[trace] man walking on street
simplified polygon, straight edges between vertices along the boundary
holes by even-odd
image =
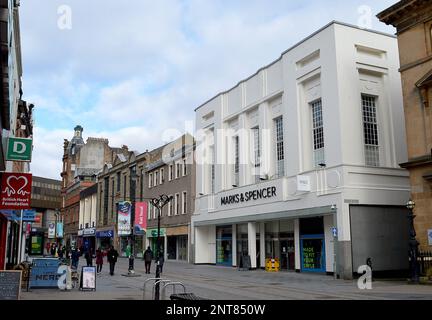
[[[107,254],[107,259],[110,265],[110,275],[113,276],[114,274],[114,270],[115,264],[117,261],[118,253],[114,248],[112,245],[111,247]]]
[[[151,260],[152,262],[153,257],[153,253],[149,245],[147,249],[144,253],[143,258],[144,256],[145,266],[146,274],[150,274]]]

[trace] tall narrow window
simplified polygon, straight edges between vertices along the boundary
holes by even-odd
[[[169,216],[173,215],[174,209],[174,201],[175,200],[171,199],[168,205],[168,214]],[[172,197],[172,195],[169,196]]]
[[[181,195],[177,194],[175,196],[175,215],[178,215],[180,212],[180,196]]]
[[[280,177],[284,176],[284,157],[283,126],[283,120],[282,116],[279,117],[275,119],[274,120],[275,134],[275,138],[276,146],[275,148],[276,152],[276,177]]]
[[[323,127],[322,107],[322,103],[321,99],[316,101],[311,104],[312,110],[312,116],[313,150],[313,162],[315,168],[321,164],[325,164],[324,134]]]
[[[380,166],[379,151],[378,128],[377,118],[376,103],[376,98],[372,96],[362,95],[362,103],[363,125],[364,134],[365,154],[365,164],[369,166]]]
[[[154,174],[154,186],[157,186],[158,182],[158,171],[155,171]]]
[[[176,173],[175,178],[177,178],[175,179],[180,178],[181,166],[181,164],[180,163],[176,163]]]
[[[183,170],[183,174],[181,175],[186,176],[187,174],[187,172],[186,159],[183,159],[183,164],[182,162]]]
[[[210,158],[212,162],[211,161],[210,168],[210,179],[211,177],[210,186],[210,192],[212,195],[215,191],[215,157],[214,146],[212,146],[209,148],[210,154]]]
[[[121,173],[119,172],[118,171],[116,175],[117,177],[117,186],[116,191],[119,192],[120,192],[121,184]]]
[[[160,170],[160,184],[163,184],[164,182],[164,170],[162,167]]]
[[[149,175],[148,187],[151,188],[152,186],[153,179],[153,175],[151,172]]]
[[[151,220],[152,216],[153,209],[153,205],[150,201],[148,207],[148,212],[147,214],[148,220]]]
[[[255,179],[256,183],[260,181],[260,175],[260,155],[261,157],[260,150],[260,142],[259,131],[259,127],[254,127],[256,128],[252,128],[253,149],[254,155]]]
[[[169,181],[172,181],[173,179],[173,165],[171,165],[173,164],[169,165]]]
[[[239,174],[240,162],[239,155],[240,157],[239,142],[239,136],[236,136],[234,139],[234,174],[233,185],[235,186],[239,186]]]
[[[182,197],[183,195],[182,200],[182,214],[186,214],[187,212],[187,192],[183,192]]]

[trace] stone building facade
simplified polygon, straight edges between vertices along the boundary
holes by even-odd
[[[410,171],[411,196],[415,203],[414,213],[416,217],[414,221],[418,240],[420,244],[420,250],[431,250],[432,246],[432,2],[425,0],[403,0],[382,12],[378,14],[378,18],[384,23],[393,25],[397,30],[397,35],[399,48],[400,70],[402,80],[404,108],[408,150],[408,161],[400,165]]]

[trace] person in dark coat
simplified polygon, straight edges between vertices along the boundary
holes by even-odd
[[[159,264],[160,272],[161,273],[163,272],[164,256],[163,252],[162,251],[159,253],[159,257],[157,259],[157,263]]]
[[[78,267],[79,260],[80,254],[80,253],[77,248],[73,248],[72,250],[71,257],[72,263],[72,267],[73,267],[77,269]]]
[[[62,247],[61,244],[58,248],[58,251],[57,251],[59,259],[63,259],[64,251],[64,247]]]
[[[107,259],[110,265],[110,275],[113,276],[114,274],[115,263],[117,262],[118,253],[117,250],[116,251],[112,245],[111,247],[107,254]]]
[[[97,269],[97,273],[101,273],[103,264],[103,253],[100,246],[96,252],[96,261]]]
[[[92,254],[92,250],[91,247],[89,247],[85,254],[85,258],[87,263],[87,267],[91,267],[92,265],[93,258]]]
[[[153,257],[153,253],[149,245],[146,251],[145,249],[143,256],[145,264],[145,268],[146,274],[150,274],[151,260],[152,262]]]

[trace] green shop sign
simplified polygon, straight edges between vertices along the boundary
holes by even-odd
[[[32,149],[32,139],[22,138],[11,137],[8,139],[8,143],[6,159],[10,161],[31,161]]]
[[[148,229],[147,232],[147,236],[148,238],[153,237],[157,237],[158,233],[158,229]],[[166,229],[164,228],[160,228],[160,233],[158,234],[162,237],[165,236],[166,233]]]

